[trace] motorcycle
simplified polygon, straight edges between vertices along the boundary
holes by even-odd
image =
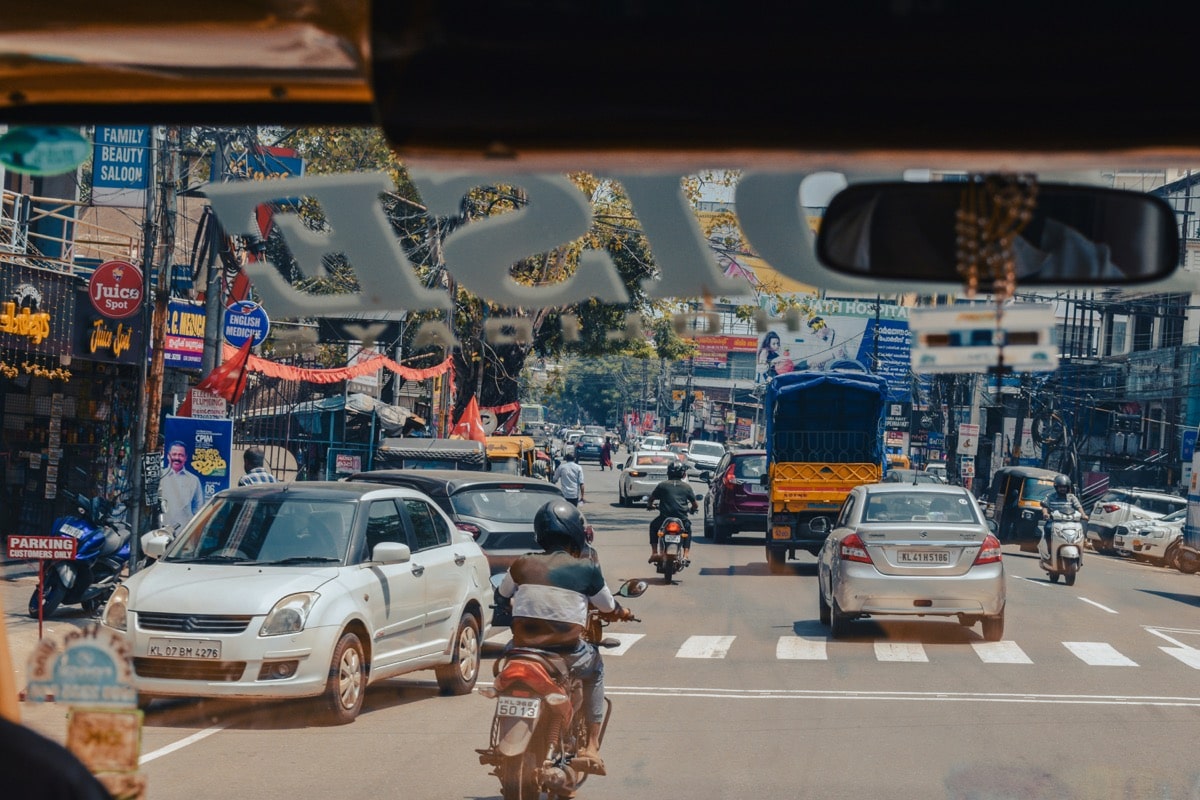
[[[1061,574],[1067,586],[1074,585],[1078,572],[1081,568],[1084,537],[1081,513],[1077,511],[1067,512],[1052,510],[1050,514],[1051,526],[1049,537],[1044,532],[1038,543],[1038,551],[1041,568],[1047,572],[1051,582],[1056,584]]]
[[[571,675],[566,660],[559,654],[538,649],[513,647],[497,659],[493,670],[495,680],[492,686],[479,688],[480,694],[496,701],[488,749],[476,749],[481,764],[493,766],[492,774],[499,778],[503,800],[537,800],[544,793],[551,798],[572,797],[589,775],[586,770],[572,763],[578,752],[588,744],[588,724],[583,708],[584,696],[582,680]],[[614,638],[603,636],[603,629],[611,620],[593,607],[589,612],[584,639],[597,647],[615,647],[620,643]],[[621,584],[615,594],[620,597],[638,597],[648,588],[645,581],[631,581]],[[497,594],[493,625],[511,624],[511,607],[505,609],[508,601]],[[611,699],[605,698],[605,714],[597,747],[602,741],[612,709]]]
[[[99,497],[89,499],[84,495],[65,492],[78,505],[77,514],[60,517],[54,520],[52,535],[77,539],[75,559],[56,560],[44,564],[40,584],[29,597],[28,615],[34,618],[51,616],[61,604],[79,605],[91,614],[99,613],[119,582],[130,557],[131,527],[123,520],[124,508]]]
[[[687,547],[690,534],[683,520],[677,517],[665,517],[657,533],[657,550],[658,558],[655,562],[656,571],[664,576],[664,583],[669,584],[673,583],[673,575],[689,564],[683,557],[683,551]]]

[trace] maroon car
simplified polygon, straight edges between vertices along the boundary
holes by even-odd
[[[754,531],[765,535],[769,494],[760,481],[766,470],[766,454],[764,450],[742,450],[726,453],[715,469],[704,499],[704,524],[705,536],[718,542],[727,541],[730,536],[739,531]]]

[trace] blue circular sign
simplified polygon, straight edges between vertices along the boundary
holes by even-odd
[[[226,341],[236,347],[242,347],[248,339],[252,339],[255,347],[261,345],[267,338],[270,328],[270,321],[264,309],[257,303],[250,301],[238,301],[227,307],[224,319],[223,334]]]

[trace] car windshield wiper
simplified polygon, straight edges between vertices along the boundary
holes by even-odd
[[[162,559],[171,563],[233,563],[252,562],[254,559],[249,558],[244,555],[224,554],[211,554],[203,557],[187,558],[168,558]]]
[[[296,556],[283,559],[271,561],[257,562],[263,565],[286,565],[300,563],[310,563],[314,562],[323,563],[340,563],[342,559],[333,557],[321,556]]]

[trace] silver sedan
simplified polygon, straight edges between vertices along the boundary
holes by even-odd
[[[619,503],[623,506],[628,506],[640,501],[645,501],[660,482],[667,479],[667,466],[671,463],[678,463],[677,456],[671,451],[663,449],[654,451],[640,451],[628,457],[624,464],[619,464],[618,469],[622,471],[618,486]]]
[[[981,621],[983,637],[992,642],[1003,637],[1006,592],[1000,542],[990,529],[974,498],[963,488],[950,485],[881,483],[855,487],[846,500],[819,555],[819,610],[821,622],[830,625],[833,638],[845,637],[854,618],[879,615],[954,616],[967,627]]]

